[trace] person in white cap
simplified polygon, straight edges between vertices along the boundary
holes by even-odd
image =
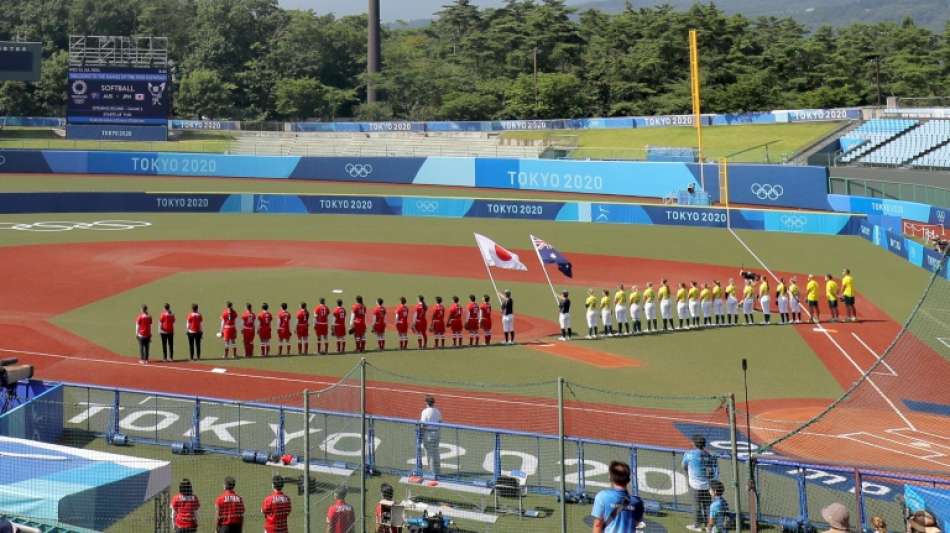
[[[850,531],[850,512],[843,504],[835,502],[823,508],[821,514],[824,521],[829,524],[829,529],[821,533],[838,533]]]

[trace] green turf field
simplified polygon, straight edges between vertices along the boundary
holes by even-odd
[[[707,127],[703,129],[705,151],[704,158],[716,160],[725,157],[732,162],[781,162],[806,146],[822,138],[841,126],[839,122],[815,123],[721,126]],[[689,127],[668,127],[615,130],[588,130],[549,132],[510,132],[503,135],[510,138],[550,140],[554,145],[577,146],[570,153],[570,158],[585,159],[645,159],[647,146],[675,147],[697,147],[697,138],[695,130]]]
[[[45,149],[68,150],[102,150],[125,151],[162,151],[224,153],[228,151],[234,138],[234,134],[221,132],[179,132],[179,136],[176,140],[165,142],[143,142],[89,141],[69,140],[54,133],[52,129],[40,128],[8,128],[0,128],[0,149]]]

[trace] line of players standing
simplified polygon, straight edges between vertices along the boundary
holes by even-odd
[[[357,354],[365,352],[367,328],[375,334],[379,350],[384,350],[388,311],[382,298],[377,298],[375,307],[369,312],[361,296],[356,296],[348,314],[342,299],[337,299],[335,308],[331,309],[322,297],[312,312],[303,301],[293,317],[288,309],[288,303],[282,303],[275,317],[266,302],[256,314],[251,303],[246,303],[244,312],[240,315],[229,300],[220,316],[220,325],[217,335],[224,342],[224,357],[238,357],[237,341],[239,329],[246,357],[254,356],[255,338],[259,341],[261,355],[270,357],[273,328],[276,321],[278,355],[291,354],[292,332],[297,338],[297,355],[309,354],[311,324],[315,335],[317,354],[328,354],[331,334],[336,339],[336,353],[345,353],[347,335],[353,335]],[[416,337],[419,349],[428,348],[429,333],[433,334],[433,348],[445,348],[445,337],[452,336],[452,347],[463,347],[466,331],[470,346],[478,346],[483,338],[486,345],[492,343],[492,308],[490,296],[484,295],[480,304],[475,295],[470,295],[468,304],[461,304],[459,296],[453,296],[451,304],[446,308],[441,297],[437,296],[431,310],[421,294],[415,306],[411,309],[403,296],[394,311],[400,350],[408,349],[410,329]],[[196,303],[186,318],[190,360],[200,360],[204,320]],[[174,360],[173,340],[175,317],[169,304],[165,304],[158,321],[164,360]],[[147,306],[143,305],[141,314],[136,318],[136,336],[139,342],[141,363],[148,364],[152,325]],[[502,295],[503,324],[506,344],[514,343],[513,314],[513,301],[509,290]]]

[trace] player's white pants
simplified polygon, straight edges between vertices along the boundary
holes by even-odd
[[[743,314],[750,314],[753,312],[754,304],[754,300],[751,296],[744,299],[742,304]]]
[[[660,312],[661,318],[666,319],[672,319],[672,308],[671,303],[669,299],[665,299],[660,301]]]
[[[559,313],[559,324],[561,329],[566,329],[571,328],[571,315],[568,313]]]
[[[654,320],[657,318],[656,309],[656,304],[653,302],[646,302],[644,305],[644,314],[646,320]]]
[[[699,302],[695,299],[690,299],[688,303],[689,309],[690,314],[691,318],[699,318]]]
[[[514,314],[510,315],[503,315],[502,320],[503,332],[508,333],[513,332],[514,328]]]
[[[705,318],[712,318],[712,306],[713,308],[712,302],[708,301],[701,302],[702,316]]]
[[[685,302],[677,302],[676,310],[677,314],[677,317],[681,320],[689,319],[688,308],[688,304]]]
[[[627,308],[622,304],[616,304],[614,311],[617,323],[619,324],[623,324],[627,322]]]
[[[635,303],[630,305],[630,319],[634,321],[639,320],[640,316],[640,304]]]
[[[613,320],[613,316],[609,308],[605,308],[601,310],[601,316],[604,327],[612,325]]]
[[[760,304],[762,312],[765,316],[770,314],[770,295],[764,295],[760,297]]]
[[[733,315],[737,314],[738,306],[738,300],[733,296],[729,296],[726,303],[727,305],[727,314]]]
[[[798,298],[793,296],[789,296],[788,312],[795,313],[800,312],[800,302]]]
[[[590,328],[598,327],[598,314],[596,310],[587,310],[586,315],[587,326]]]
[[[712,303],[715,315],[718,316],[723,316],[723,301],[719,298],[715,298]]]
[[[779,314],[784,314],[788,312],[788,299],[785,295],[777,297],[777,304]]]

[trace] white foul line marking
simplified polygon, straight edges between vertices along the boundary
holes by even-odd
[[[872,379],[868,374],[866,380],[869,384],[894,411],[901,420],[911,429],[916,431],[916,427],[912,423],[884,393]],[[779,278],[772,272],[762,260],[738,235],[730,226],[729,230],[736,239],[768,273],[776,282]],[[854,361],[850,356],[827,331],[822,331],[826,337],[858,371],[860,376],[864,376],[866,372],[858,365]],[[810,313],[805,309],[806,314],[811,317]],[[804,308],[801,303],[798,304]]]
[[[874,372],[875,374],[896,377],[898,377],[898,375],[894,369],[885,361],[883,361],[880,355],[874,350],[862,339],[854,332],[851,332],[852,336],[870,353],[877,359],[881,361],[881,363],[889,372]]]

